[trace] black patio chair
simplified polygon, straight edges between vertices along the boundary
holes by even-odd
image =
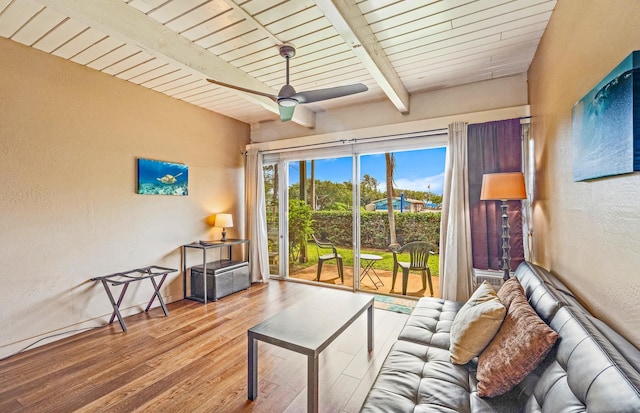
[[[318,259],[317,276],[316,281],[320,281],[320,277],[322,269],[323,264],[325,261],[329,261],[335,259],[337,264],[338,272],[342,282],[344,285],[344,279],[343,260],[341,256],[337,253],[337,249],[332,243],[319,241],[313,234],[312,236],[314,244],[315,243],[318,254]]]

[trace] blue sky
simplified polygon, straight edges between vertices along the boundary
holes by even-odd
[[[395,159],[396,169],[394,179],[396,188],[406,189],[427,192],[429,184],[431,193],[442,194],[446,153],[446,148],[435,148],[433,149],[417,150],[402,152],[395,152]],[[328,180],[336,182],[351,181],[351,157],[343,158],[321,159],[315,160],[315,176],[317,180]],[[365,155],[361,157],[361,175],[368,174],[374,177],[380,184],[379,189],[385,191],[385,158],[383,154]],[[290,184],[299,182],[298,163],[290,163]],[[311,168],[308,162],[307,169]]]

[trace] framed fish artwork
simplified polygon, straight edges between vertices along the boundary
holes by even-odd
[[[184,164],[161,161],[141,158],[137,158],[138,169],[137,194],[156,195],[163,195],[188,196],[188,166]]]

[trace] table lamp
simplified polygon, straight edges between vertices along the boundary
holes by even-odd
[[[507,208],[508,210],[507,200],[519,200],[526,199],[526,193],[523,173],[519,172],[508,172],[506,173],[500,173],[484,174],[482,184],[480,200],[500,200],[502,213],[502,246],[503,252],[502,261],[502,268],[504,272],[503,280],[507,281],[510,277],[510,263],[509,226]]]
[[[226,241],[226,228],[234,227],[233,226],[233,221],[232,214],[217,214],[215,219],[215,223],[214,226],[217,227],[221,227],[222,229],[222,236],[221,241],[224,242]]]

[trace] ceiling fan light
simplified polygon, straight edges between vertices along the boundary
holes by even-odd
[[[282,99],[278,99],[278,103],[280,106],[287,107],[294,107],[298,104],[297,100],[290,98],[280,98]]]

